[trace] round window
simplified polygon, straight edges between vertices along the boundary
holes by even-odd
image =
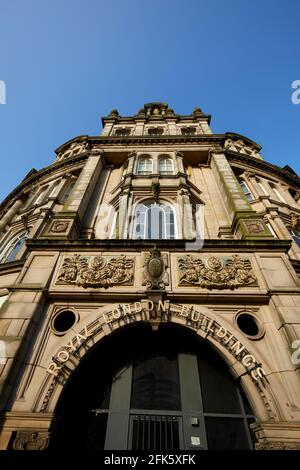
[[[63,310],[65,311],[58,312],[54,317],[52,321],[52,325],[51,325],[54,332],[55,333],[61,335],[65,333],[75,324],[77,320],[77,316],[73,311],[69,310]]]
[[[264,333],[263,329],[259,321],[252,313],[246,312],[240,312],[236,317],[236,323],[239,329],[248,337],[252,339],[258,339],[262,337]]]

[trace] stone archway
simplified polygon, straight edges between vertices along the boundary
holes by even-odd
[[[165,322],[154,332],[149,321],[130,324],[118,329],[92,348],[83,358],[79,367],[71,376],[59,400],[55,411],[56,417],[52,426],[53,435],[52,444],[54,448],[81,446],[85,449],[180,450],[192,448],[199,449],[216,448],[232,444],[232,448],[251,448],[249,428],[244,424],[254,418],[243,392],[229,372],[226,364],[207,342],[187,328],[175,323]],[[218,396],[222,385],[222,401]],[[217,436],[222,428],[222,440]]]
[[[51,354],[47,363],[47,356],[32,375],[32,383],[40,383],[38,394],[31,395],[34,400],[27,405],[32,417],[32,423],[26,432],[17,432],[16,441],[20,437],[27,440],[30,444],[33,438],[33,431],[39,437],[45,437],[47,446],[49,433],[57,405],[69,382],[80,366],[95,346],[100,345],[108,338],[112,337],[114,333],[123,331],[124,327],[147,324],[155,331],[165,324],[181,326],[212,347],[227,365],[234,378],[240,382],[255,415],[260,423],[278,422],[281,412],[276,394],[264,374],[264,364],[259,363],[259,354],[256,358],[251,351],[252,342],[242,340],[238,332],[225,322],[221,325],[219,316],[204,306],[171,304],[167,301],[157,301],[143,300],[129,304],[114,304],[108,308],[100,308],[97,317],[93,314],[79,322],[77,327],[62,337],[57,337],[55,343],[51,342]],[[41,383],[41,373],[45,378]],[[28,416],[25,411],[24,419]],[[278,384],[279,390],[282,384]]]
[[[251,352],[230,330],[227,326],[222,325],[203,307],[179,305],[166,302],[159,302],[155,305],[150,299],[132,304],[116,305],[114,309],[106,310],[98,317],[86,325],[70,340],[60,345],[48,366],[47,373],[34,407],[38,411],[44,412],[53,411],[61,393],[69,378],[76,369],[87,352],[97,343],[110,334],[125,326],[141,322],[149,322],[155,330],[160,324],[168,322],[181,325],[193,331],[212,345],[232,369],[233,374],[237,377],[241,376],[249,398],[253,398],[252,404],[261,419],[273,419],[273,414],[277,411],[271,409],[271,400],[267,398],[268,390],[268,385],[263,367]]]

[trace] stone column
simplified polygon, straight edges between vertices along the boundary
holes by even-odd
[[[143,119],[136,119],[136,124],[134,132],[134,135],[143,135],[144,133],[144,128],[145,120]]]
[[[178,170],[178,172],[183,173],[185,173],[183,163],[183,154],[181,152],[177,151],[175,155],[176,155],[176,162]]]
[[[242,238],[251,239],[261,238],[264,237],[273,238],[269,230],[265,224],[262,217],[254,211],[244,195],[240,186],[222,150],[220,149],[211,149],[211,167],[217,179],[225,204],[228,209],[232,224],[231,229],[232,233],[238,233]]]
[[[69,239],[76,238],[80,232],[83,219],[94,190],[96,182],[98,181],[102,166],[102,157],[103,151],[98,149],[91,149],[89,157],[82,170],[70,195],[65,203],[61,212],[54,215],[43,234],[43,236],[52,237],[67,238]]]
[[[5,214],[2,218],[0,222],[0,232],[4,229],[7,224],[11,222],[11,221],[23,204],[23,200],[20,198],[16,200],[12,206]]]
[[[176,135],[178,134],[177,129],[176,123],[176,119],[172,119],[166,118],[166,120],[168,127],[169,135]]]
[[[180,217],[181,215],[181,220],[182,238],[186,240],[190,240],[195,238],[196,234],[194,228],[193,216],[192,212],[192,208],[188,191],[182,188],[178,196],[179,201],[179,205],[181,212]]]
[[[132,175],[134,171],[134,165],[136,157],[136,152],[134,151],[128,155],[128,164],[127,169],[125,174],[125,178],[129,177],[127,176],[132,176]]]

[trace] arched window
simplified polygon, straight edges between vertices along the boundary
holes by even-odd
[[[175,239],[175,221],[174,210],[167,203],[149,201],[151,202],[138,204],[135,211],[134,220],[133,239]]]
[[[3,263],[10,262],[15,260],[22,247],[23,247],[28,236],[27,232],[20,234],[12,239],[2,252],[0,256],[0,262]]]
[[[138,169],[137,174],[140,175],[148,175],[152,174],[152,165],[153,167],[152,159],[149,157],[141,157],[138,162]]]
[[[173,173],[173,162],[171,158],[167,157],[161,157],[159,160],[159,174],[162,175],[172,175]]]
[[[284,203],[285,203],[285,201],[281,194],[278,190],[273,183],[269,183],[269,187],[270,186],[272,190],[275,195],[275,199],[278,201],[280,201]]]
[[[36,205],[42,204],[44,202],[46,194],[49,188],[49,186],[48,185],[40,188],[39,192],[37,193],[37,197],[34,199],[33,204]]]
[[[65,187],[64,191],[60,199],[61,204],[62,203],[65,203],[69,197],[74,187],[77,180],[75,177],[71,179],[70,179]]]
[[[254,198],[248,186],[245,181],[241,180],[240,179],[239,183],[242,190],[248,202],[252,202],[254,199]]]

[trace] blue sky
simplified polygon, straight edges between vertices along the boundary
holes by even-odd
[[[167,102],[178,113],[189,114],[196,105],[212,115],[212,130],[218,133],[229,131],[241,133],[263,145],[263,155],[266,160],[281,166],[288,164],[300,173],[299,129],[300,119],[300,105],[293,105],[291,99],[291,83],[300,78],[299,46],[300,42],[300,2],[296,0],[146,0],[22,0],[0,0],[0,79],[6,83],[6,105],[0,104],[0,196],[1,200],[14,188],[31,168],[39,169],[53,162],[55,148],[76,135],[98,135],[101,128],[100,117],[117,108],[122,116],[134,114],[145,103],[153,101]]]

